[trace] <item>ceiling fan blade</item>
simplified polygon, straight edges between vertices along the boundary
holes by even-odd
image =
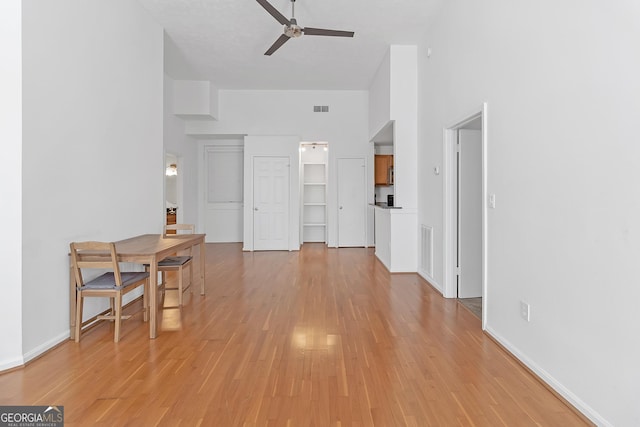
[[[256,0],[262,7],[280,23],[283,25],[290,25],[290,21],[283,15],[273,6],[266,0]]]
[[[270,56],[272,54],[277,50],[286,42],[291,38],[283,33],[274,43],[265,53],[264,55]]]
[[[305,35],[333,36],[340,37],[354,37],[354,32],[350,31],[346,31],[334,30],[314,28],[308,27],[304,27],[303,31]]]

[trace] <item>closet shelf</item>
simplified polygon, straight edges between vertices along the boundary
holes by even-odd
[[[302,206],[303,208],[302,216],[303,230],[303,242],[326,242],[326,220],[327,222],[326,203],[327,199],[326,194],[326,163],[307,162],[303,162],[302,166],[303,184]]]

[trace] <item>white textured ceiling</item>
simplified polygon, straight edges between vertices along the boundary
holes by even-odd
[[[195,78],[210,80],[215,86],[225,89],[367,89],[390,44],[416,44],[443,0],[296,0],[295,15],[300,26],[355,31],[355,38],[308,36],[290,40],[270,57],[263,54],[282,33],[282,26],[254,0],[138,0],[164,28],[172,43],[190,66],[186,67],[172,67],[167,73],[176,79]],[[289,19],[291,16],[291,0],[270,0],[271,4]],[[170,53],[171,59],[175,61],[176,53]]]

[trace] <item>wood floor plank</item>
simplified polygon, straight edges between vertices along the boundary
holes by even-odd
[[[176,308],[177,291],[166,291],[161,301],[158,339],[148,340],[148,327],[138,316],[124,322],[121,342],[113,344],[113,326],[105,322],[82,335],[81,343],[66,342],[26,367],[0,375],[0,405],[65,405],[66,426],[112,425],[159,426],[507,426],[546,425],[579,426],[588,425],[482,331],[479,320],[464,307],[445,299],[416,274],[391,274],[376,260],[372,249],[354,248],[331,249],[322,244],[305,244],[300,252],[242,252],[240,244],[207,244],[205,296],[187,291],[183,308]],[[198,276],[191,289],[199,289]],[[126,310],[140,309],[137,302]],[[175,282],[175,275],[168,274],[168,281]]]

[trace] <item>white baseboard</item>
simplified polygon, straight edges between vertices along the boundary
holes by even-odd
[[[22,366],[32,360],[59,344],[69,339],[70,335],[69,331],[66,331],[40,345],[26,353],[20,358],[12,360],[0,362],[0,372]]]
[[[375,255],[376,257],[387,270],[390,271],[389,267],[385,261],[380,257],[376,254]]]
[[[551,375],[535,363],[489,326],[487,325],[485,331],[488,334],[499,343],[509,352],[533,372],[543,381],[585,416],[597,425],[605,427],[612,427],[612,424],[607,421],[598,413],[579,398]]]
[[[438,282],[434,280],[435,279],[424,272],[420,271],[418,271],[418,275],[420,276],[443,295],[443,290],[439,283]]]
[[[62,333],[24,354],[24,364],[35,358],[59,344],[70,339],[70,333],[67,329],[67,331]]]
[[[0,362],[0,373],[1,373],[6,370],[12,369],[24,365],[24,359],[25,358],[21,357],[16,359],[3,361]]]

